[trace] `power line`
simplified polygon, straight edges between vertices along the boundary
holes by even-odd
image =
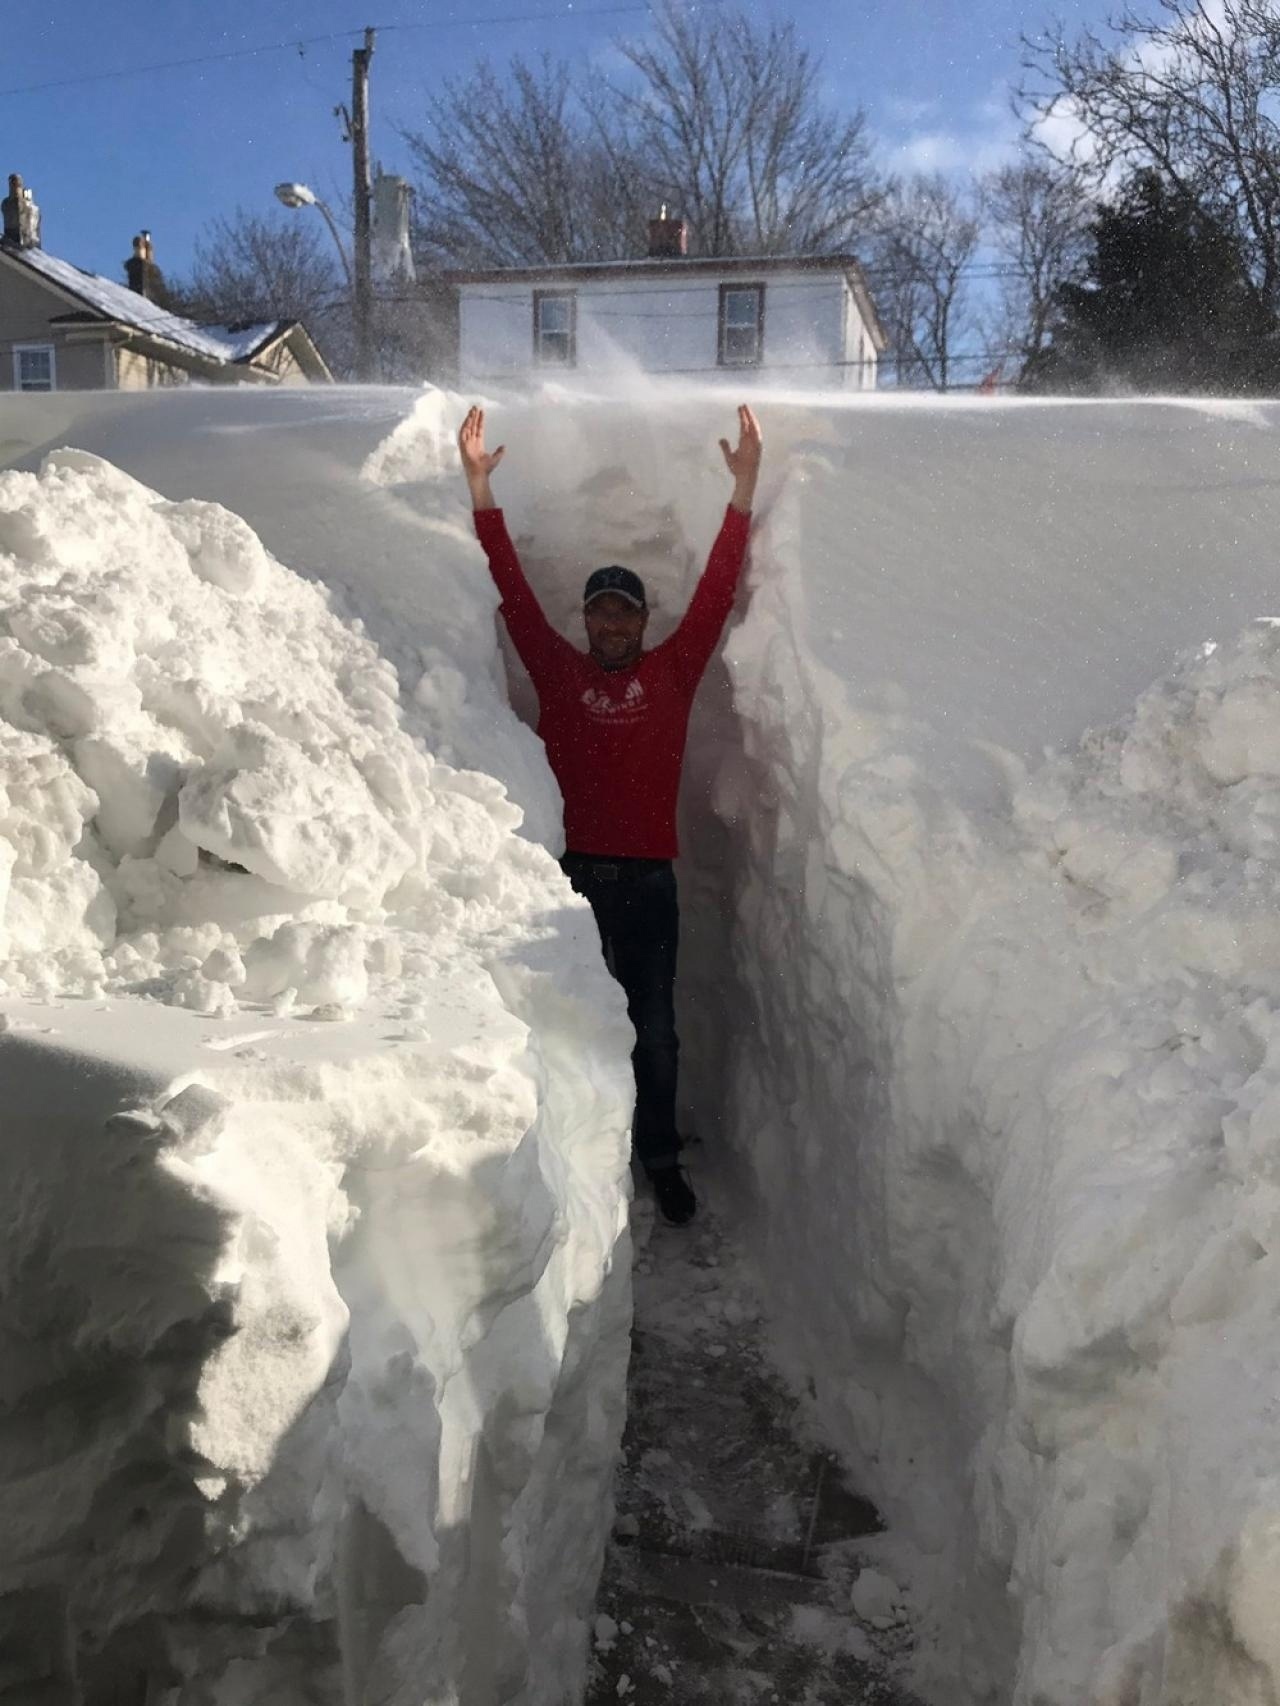
[[[743,287],[762,283],[770,294],[791,290],[811,290],[821,288],[835,268],[821,274],[812,263],[817,260],[837,260],[841,256],[785,255],[691,256],[686,270],[665,274],[670,283],[645,283],[637,282],[620,288],[608,280],[624,278],[626,267],[645,267],[642,258],[619,262],[599,261],[515,263],[509,267],[491,266],[473,268],[477,272],[545,273],[545,282],[529,277],[511,279],[510,289],[546,282],[566,292],[587,286],[593,299],[609,296],[669,296],[677,281],[707,278],[718,269],[704,264],[716,259],[732,266]],[[972,279],[1026,278],[1026,270],[1013,261],[971,260],[954,268],[954,276]],[[852,256],[856,271],[866,282],[884,284],[913,282],[913,274],[890,263],[860,260]],[[773,267],[782,262],[816,273],[812,280],[786,281],[751,277],[749,269],[755,265]],[[471,283],[465,285],[473,300],[507,300],[484,292]],[[486,277],[483,285],[496,288],[502,284],[501,280]],[[453,272],[471,270],[452,264],[442,270]],[[671,265],[682,269],[686,263],[677,261]],[[923,282],[924,275],[914,275],[916,282]],[[726,276],[721,282],[736,282]]]
[[[598,310],[593,306],[598,301],[612,298],[629,301],[637,298],[656,297],[668,299],[677,294],[679,287],[674,281],[670,288],[646,287],[633,290],[617,289],[595,289],[579,292],[569,283],[558,294],[579,296],[579,310],[601,318],[669,319],[671,315],[663,311],[641,310],[629,313],[613,309]],[[457,287],[468,290],[466,300],[512,305],[519,300],[518,293],[529,288],[525,281],[513,281],[511,292],[505,294],[475,290],[467,285]],[[768,281],[765,286],[767,297],[771,299],[781,294],[798,291],[812,293],[821,287],[816,284],[781,283]],[[1013,267],[1003,270],[974,271],[966,277],[991,280],[1023,276]],[[717,275],[707,281],[707,288],[718,282],[726,282],[735,288],[750,289],[757,281],[745,277],[741,285]],[[687,313],[681,311],[680,318],[718,317],[716,312],[694,310]],[[417,300],[412,295],[385,300]]]
[[[590,281],[592,288],[579,292],[571,277],[564,279],[561,294],[579,293],[581,310],[603,317],[619,317],[616,310],[596,311],[593,303],[611,298],[629,301],[647,297],[670,299],[683,283],[699,281],[699,274],[691,270],[685,279],[674,274],[669,285],[638,285],[633,288],[607,287],[596,288],[594,280]],[[456,286],[468,292],[467,300],[512,305],[518,298],[511,293],[526,291],[536,281],[514,278],[505,293],[500,291],[495,280],[491,289],[481,289],[468,285]],[[983,280],[1025,277],[1014,264],[975,263],[957,270],[965,277]],[[816,277],[814,281],[779,282],[767,279],[763,281],[768,297],[792,291],[812,292],[821,289],[826,279]],[[417,302],[422,300],[421,294],[395,292],[382,295],[380,299],[387,302]],[[723,278],[712,269],[706,269],[701,280],[706,288],[720,282],[734,284],[734,279]],[[871,282],[889,280],[894,275],[863,266],[858,270]],[[638,311],[624,317],[669,319],[667,312]],[[746,288],[760,282],[743,273],[740,288]],[[332,300],[342,300],[342,292],[333,292]],[[546,271],[555,271],[554,265],[549,262]],[[696,309],[688,317],[701,317]]]
[[[570,5],[566,8],[547,12],[514,14],[504,17],[492,17],[451,21],[453,27],[469,27],[483,24],[601,17],[651,11],[652,5],[629,0],[629,3],[583,9]],[[378,27],[381,29],[407,31],[439,28],[438,21],[419,21],[415,22],[397,22]],[[721,4],[723,0],[700,0],[703,5]]]
[[[240,49],[109,70],[0,89],[0,98],[32,94],[102,82],[231,61],[277,52],[299,52],[307,47],[362,37],[363,29],[352,29],[264,44]],[[454,29],[539,21],[572,22],[591,18],[650,12],[650,4],[632,0],[628,3],[594,8],[573,7],[466,18],[447,15],[440,19],[422,22],[399,21],[373,27],[380,30]]]
[[[277,51],[298,51],[308,46],[356,37],[361,31],[344,31],[224,52],[86,74],[0,90],[0,96],[5,97],[42,92],[104,81],[223,62]]]
[[[775,373],[841,370],[871,367],[884,368],[900,368],[906,365],[919,365],[919,358],[908,352],[873,358],[853,358],[784,362],[767,361],[758,365],[709,363],[698,365],[646,370],[646,377],[657,379],[675,375],[681,377],[705,373],[740,376],[747,380],[754,375],[766,380]],[[1026,352],[1017,348],[994,348],[947,352],[948,367],[962,363],[983,364],[1025,357]],[[474,383],[508,381],[520,377],[527,370],[507,369],[472,375]],[[551,379],[559,374],[583,372],[586,378],[594,377],[588,371],[548,363],[535,369],[539,376]]]

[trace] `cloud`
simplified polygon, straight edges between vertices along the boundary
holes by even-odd
[[[935,99],[913,99],[890,96],[880,103],[883,112],[887,121],[894,126],[912,126],[917,125],[931,114],[938,110],[939,102]]]
[[[929,128],[908,128],[896,137],[891,133],[884,137],[891,170],[899,173],[934,172],[958,176],[984,173],[1006,163],[1019,147],[1020,127],[1010,108],[1007,86],[1000,84],[961,114],[957,123]]]
[[[1060,161],[1088,165],[1097,156],[1096,140],[1080,113],[1077,103],[1070,97],[1060,96],[1044,109],[1032,126],[1033,135]]]
[[[1049,100],[1032,125],[1032,135],[1060,160],[1089,168],[1098,157],[1098,142],[1073,99],[1061,94]],[[1118,38],[1113,45],[1121,68],[1155,77],[1180,69],[1195,74],[1197,66],[1184,45],[1145,38],[1123,44]],[[1198,0],[1198,12],[1185,18],[1178,27],[1189,37],[1203,37],[1212,46],[1218,30],[1229,38],[1232,33],[1226,14],[1226,0]],[[1095,177],[1095,186],[1102,194],[1115,188],[1125,175],[1125,164],[1118,158],[1100,179]]]
[[[621,81],[634,77],[634,67],[616,41],[610,40],[596,44],[586,56],[591,70],[605,79],[616,78]]]
[[[964,162],[964,150],[959,134],[942,131],[919,132],[909,137],[894,149],[891,158],[892,169],[901,172],[947,172],[960,169]]]

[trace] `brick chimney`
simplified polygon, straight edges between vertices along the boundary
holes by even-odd
[[[133,253],[124,265],[129,288],[149,300],[162,301],[165,294],[163,277],[155,263],[151,236],[149,231],[144,230],[133,238]]]
[[[40,213],[31,191],[24,186],[21,176],[15,173],[9,176],[9,193],[0,205],[3,218],[3,241],[22,248],[38,248],[40,244]]]
[[[688,252],[688,228],[684,219],[669,215],[667,206],[663,203],[657,218],[649,221],[649,236],[648,259],[672,259],[686,257]]]

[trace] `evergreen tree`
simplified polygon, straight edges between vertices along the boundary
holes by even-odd
[[[1044,392],[1096,392],[1107,391],[1244,393],[1274,391],[1280,376],[1280,342],[1274,317],[1265,309],[1252,282],[1237,239],[1214,213],[1149,170],[1136,175],[1118,201],[1103,207],[1094,223],[1086,283],[1062,283],[1056,293],[1058,306],[1050,346],[1027,364],[1020,381],[1022,389]]]

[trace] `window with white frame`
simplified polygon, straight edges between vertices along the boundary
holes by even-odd
[[[534,360],[538,365],[576,366],[576,292],[535,291],[533,299]]]
[[[762,283],[747,284],[725,284],[720,286],[718,364],[726,366],[744,366],[759,365],[763,353],[764,302],[765,288]]]
[[[55,388],[55,367],[53,345],[16,345],[13,350],[14,372],[14,389],[21,392],[52,392]]]

